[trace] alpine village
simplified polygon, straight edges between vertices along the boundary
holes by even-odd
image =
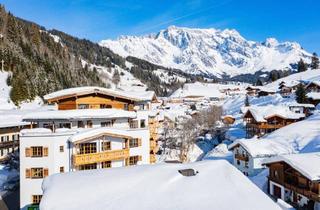
[[[223,29],[169,26],[153,34],[144,33],[137,36],[127,36],[95,42],[77,37],[55,29],[48,29],[34,22],[17,17],[8,10],[5,4],[0,4],[0,200],[0,210],[151,210],[191,210],[195,209],[230,210],[320,210],[320,71],[318,54],[307,51],[296,42],[281,42],[272,37],[262,41],[249,41],[233,29]]]

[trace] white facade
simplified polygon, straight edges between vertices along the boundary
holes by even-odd
[[[37,122],[39,128],[31,129],[22,131],[20,135],[20,205],[21,209],[27,209],[32,203],[33,195],[43,195],[41,187],[45,171],[50,175],[63,172],[68,172],[78,170],[73,166],[72,155],[78,154],[75,146],[76,142],[71,141],[72,137],[76,135],[86,134],[87,132],[94,133],[95,130],[102,131],[106,129],[110,135],[100,136],[87,141],[96,144],[97,153],[102,152],[100,144],[105,137],[110,142],[111,150],[123,150],[124,140],[120,135],[118,138],[117,133],[113,136],[113,132],[125,133],[129,137],[141,139],[141,145],[135,147],[129,148],[129,156],[137,156],[141,157],[137,163],[138,165],[150,163],[150,134],[148,126],[148,111],[138,111],[135,119],[121,117],[116,119],[100,119],[56,119],[49,119],[51,120],[39,119]],[[125,166],[125,159],[120,160],[111,160],[111,167],[120,167]],[[41,157],[32,157],[27,151],[32,152],[35,147],[41,148],[42,153]],[[35,168],[41,168],[43,174],[40,178],[36,178],[29,173]],[[130,122],[136,119],[138,127],[130,128]],[[51,129],[43,129],[49,124],[54,125],[53,133]],[[97,169],[102,168],[101,163],[97,163]],[[82,121],[81,125],[85,125],[79,129],[79,121]],[[109,124],[105,122],[113,122]]]
[[[245,175],[248,176],[254,176],[261,172],[262,170],[266,168],[266,166],[262,164],[265,159],[269,157],[254,157],[249,153],[247,151],[244,147],[239,144],[238,146],[233,148],[233,165]],[[242,157],[247,157],[247,161],[237,157],[237,153],[238,154]]]

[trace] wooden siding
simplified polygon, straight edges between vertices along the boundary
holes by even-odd
[[[133,110],[134,104],[134,102],[130,100],[115,97],[106,95],[98,94],[89,94],[75,97],[77,96],[72,96],[58,100],[48,100],[48,103],[56,103],[58,104],[58,108],[59,110],[63,110],[78,109],[80,104],[84,104],[88,105],[88,108],[93,109],[100,109],[102,105],[103,106],[111,108],[121,109],[125,109],[126,104],[129,110]]]

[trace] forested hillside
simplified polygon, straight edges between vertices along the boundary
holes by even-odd
[[[157,76],[153,71],[160,68],[166,70],[168,74],[179,75],[179,72],[170,73],[167,69],[139,59],[132,58],[124,58],[114,53],[110,50],[97,44],[85,39],[80,39],[56,30],[47,31],[44,27],[40,26],[35,23],[23,20],[6,11],[3,5],[0,5],[0,60],[4,59],[4,70],[11,73],[7,80],[8,85],[12,87],[10,94],[11,100],[18,105],[21,101],[33,99],[36,96],[42,96],[53,91],[65,88],[88,85],[107,86],[103,81],[98,71],[94,68],[90,68],[86,65],[83,65],[82,61],[99,66],[110,68],[117,66],[129,72],[143,83],[147,85],[149,89],[154,90],[159,95],[165,95],[175,90],[181,85],[181,81],[175,80],[166,83]]]

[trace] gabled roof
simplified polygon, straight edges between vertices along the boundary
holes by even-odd
[[[308,94],[307,92],[307,97],[312,99],[315,100],[320,100],[320,92],[309,92]]]
[[[320,181],[320,152],[316,152],[318,153],[302,153],[298,154],[282,155],[265,161],[265,164],[269,164],[279,162],[285,162],[303,175],[312,181]]]
[[[83,87],[78,87],[66,89],[58,91],[45,95],[44,98],[46,100],[53,101],[71,97],[79,96],[84,95],[95,93],[121,98],[134,101],[151,101],[156,99],[156,95],[155,95],[154,91],[143,91],[139,92],[133,91],[126,91],[114,90],[106,88],[94,86],[87,86]]]
[[[275,116],[278,116],[284,119],[299,119],[305,117],[305,115],[303,114],[295,113],[289,110],[289,108],[285,106],[279,106],[269,105],[267,106],[252,106],[248,107],[244,115],[244,116],[249,112],[251,113],[254,119],[258,122],[266,122],[268,118]]]
[[[312,85],[318,86],[320,89],[320,81],[312,81],[305,87],[307,88]]]
[[[87,119],[105,119],[126,118],[136,118],[136,113],[132,111],[127,111],[119,109],[77,109],[75,110],[57,110],[47,111],[35,112],[24,115],[23,118],[24,121],[48,120],[66,120]]]
[[[290,154],[294,152],[291,148],[286,145],[281,144],[277,142],[263,139],[251,138],[253,139],[241,139],[234,142],[228,147],[231,150],[240,145],[253,157],[269,157],[284,154]]]

